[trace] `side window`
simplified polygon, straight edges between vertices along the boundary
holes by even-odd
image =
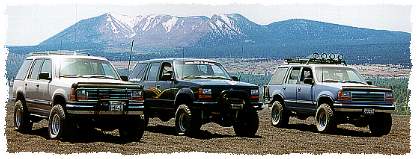
[[[286,83],[291,84],[296,84],[299,78],[300,72],[300,67],[294,67],[291,71],[290,76],[289,74],[288,82]]]
[[[277,68],[277,69],[271,79],[270,84],[275,85],[279,85],[283,84],[286,72],[287,72],[288,68],[286,67],[280,67],[282,68]]]
[[[170,63],[166,62],[165,61],[162,65],[159,77],[159,80],[164,81],[168,80],[169,79],[164,79],[162,78],[164,74],[165,75],[169,74],[170,71],[172,74],[173,68],[172,70],[172,65]]]
[[[42,64],[44,60],[42,59],[36,59],[34,62],[34,66],[33,64],[32,69],[28,78],[29,79],[38,79],[38,78]]]
[[[144,76],[146,69],[147,63],[138,63],[133,70],[133,71],[129,78],[133,79],[142,80]]]
[[[23,80],[26,76],[29,71],[32,60],[33,59],[28,59],[24,61],[17,74],[15,78],[15,79],[19,80]]]
[[[303,67],[301,76],[300,80],[303,84],[304,83],[304,79],[307,78],[313,78],[312,69],[307,67]]]
[[[148,71],[147,76],[147,80],[150,81],[156,81],[159,69],[159,63],[151,63],[151,65]]]
[[[46,72],[50,74],[51,77],[52,75],[52,64],[50,59],[46,59],[43,64],[41,70],[40,74],[41,73],[42,73]]]

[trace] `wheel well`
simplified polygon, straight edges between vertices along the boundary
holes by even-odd
[[[272,102],[277,101],[278,101],[282,104],[284,104],[284,102],[283,98],[279,95],[274,95],[273,98]]]
[[[19,100],[23,100],[24,102],[24,99],[25,101],[24,96],[22,92],[18,92],[16,97],[16,101]]]
[[[189,95],[185,94],[179,94],[176,98],[175,104],[177,107],[181,104],[186,104],[188,105],[192,103],[192,99]]]
[[[333,100],[329,97],[320,97],[317,104],[317,107],[324,103],[326,103],[330,105],[331,107],[333,104]]]
[[[63,107],[66,103],[65,98],[64,97],[60,95],[56,95],[53,100],[52,106],[56,104],[61,104]]]

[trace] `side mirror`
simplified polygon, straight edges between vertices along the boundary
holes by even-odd
[[[308,84],[313,85],[314,83],[313,79],[311,78],[305,78],[303,82],[306,84]]]
[[[239,81],[239,78],[235,76],[231,76],[231,79],[234,81]]]
[[[120,76],[121,80],[124,81],[128,81],[128,76]]]
[[[173,71],[167,71],[166,73],[162,75],[161,80],[166,81],[174,80],[173,79]]]
[[[365,82],[369,85],[372,85],[372,81],[367,81]]]
[[[39,79],[47,80],[51,80],[50,74],[47,72],[41,72],[38,77],[39,77]]]

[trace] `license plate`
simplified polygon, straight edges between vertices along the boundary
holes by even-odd
[[[373,115],[375,112],[375,110],[371,108],[364,108],[363,111],[364,114],[367,115]]]
[[[117,101],[110,101],[109,104],[109,110],[112,111],[123,111],[123,108],[125,104],[125,102]]]

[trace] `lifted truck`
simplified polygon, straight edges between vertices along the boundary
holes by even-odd
[[[313,54],[310,58],[304,59],[287,59],[287,65],[279,66],[273,74],[272,78],[268,85],[264,86],[264,101],[271,110],[271,121],[273,126],[280,127],[285,127],[288,123],[290,116],[295,116],[301,119],[305,119],[310,116],[314,116],[316,121],[316,127],[319,132],[330,132],[336,129],[337,124],[350,123],[360,127],[368,126],[372,134],[376,136],[380,136],[388,134],[391,130],[392,122],[391,113],[395,110],[393,93],[391,89],[377,87],[366,81],[364,79],[356,69],[346,66],[340,55]]]
[[[24,61],[14,81],[12,99],[14,102],[14,125],[17,130],[21,132],[27,132],[31,130],[33,122],[38,122],[43,119],[48,119],[48,131],[50,139],[59,139],[71,136],[76,127],[84,130],[96,127],[107,130],[119,129],[120,136],[125,140],[134,141],[140,140],[144,132],[143,106],[142,86],[133,83],[127,82],[127,77],[119,75],[109,61],[104,58],[73,54],[62,51],[50,52],[34,53]]]

